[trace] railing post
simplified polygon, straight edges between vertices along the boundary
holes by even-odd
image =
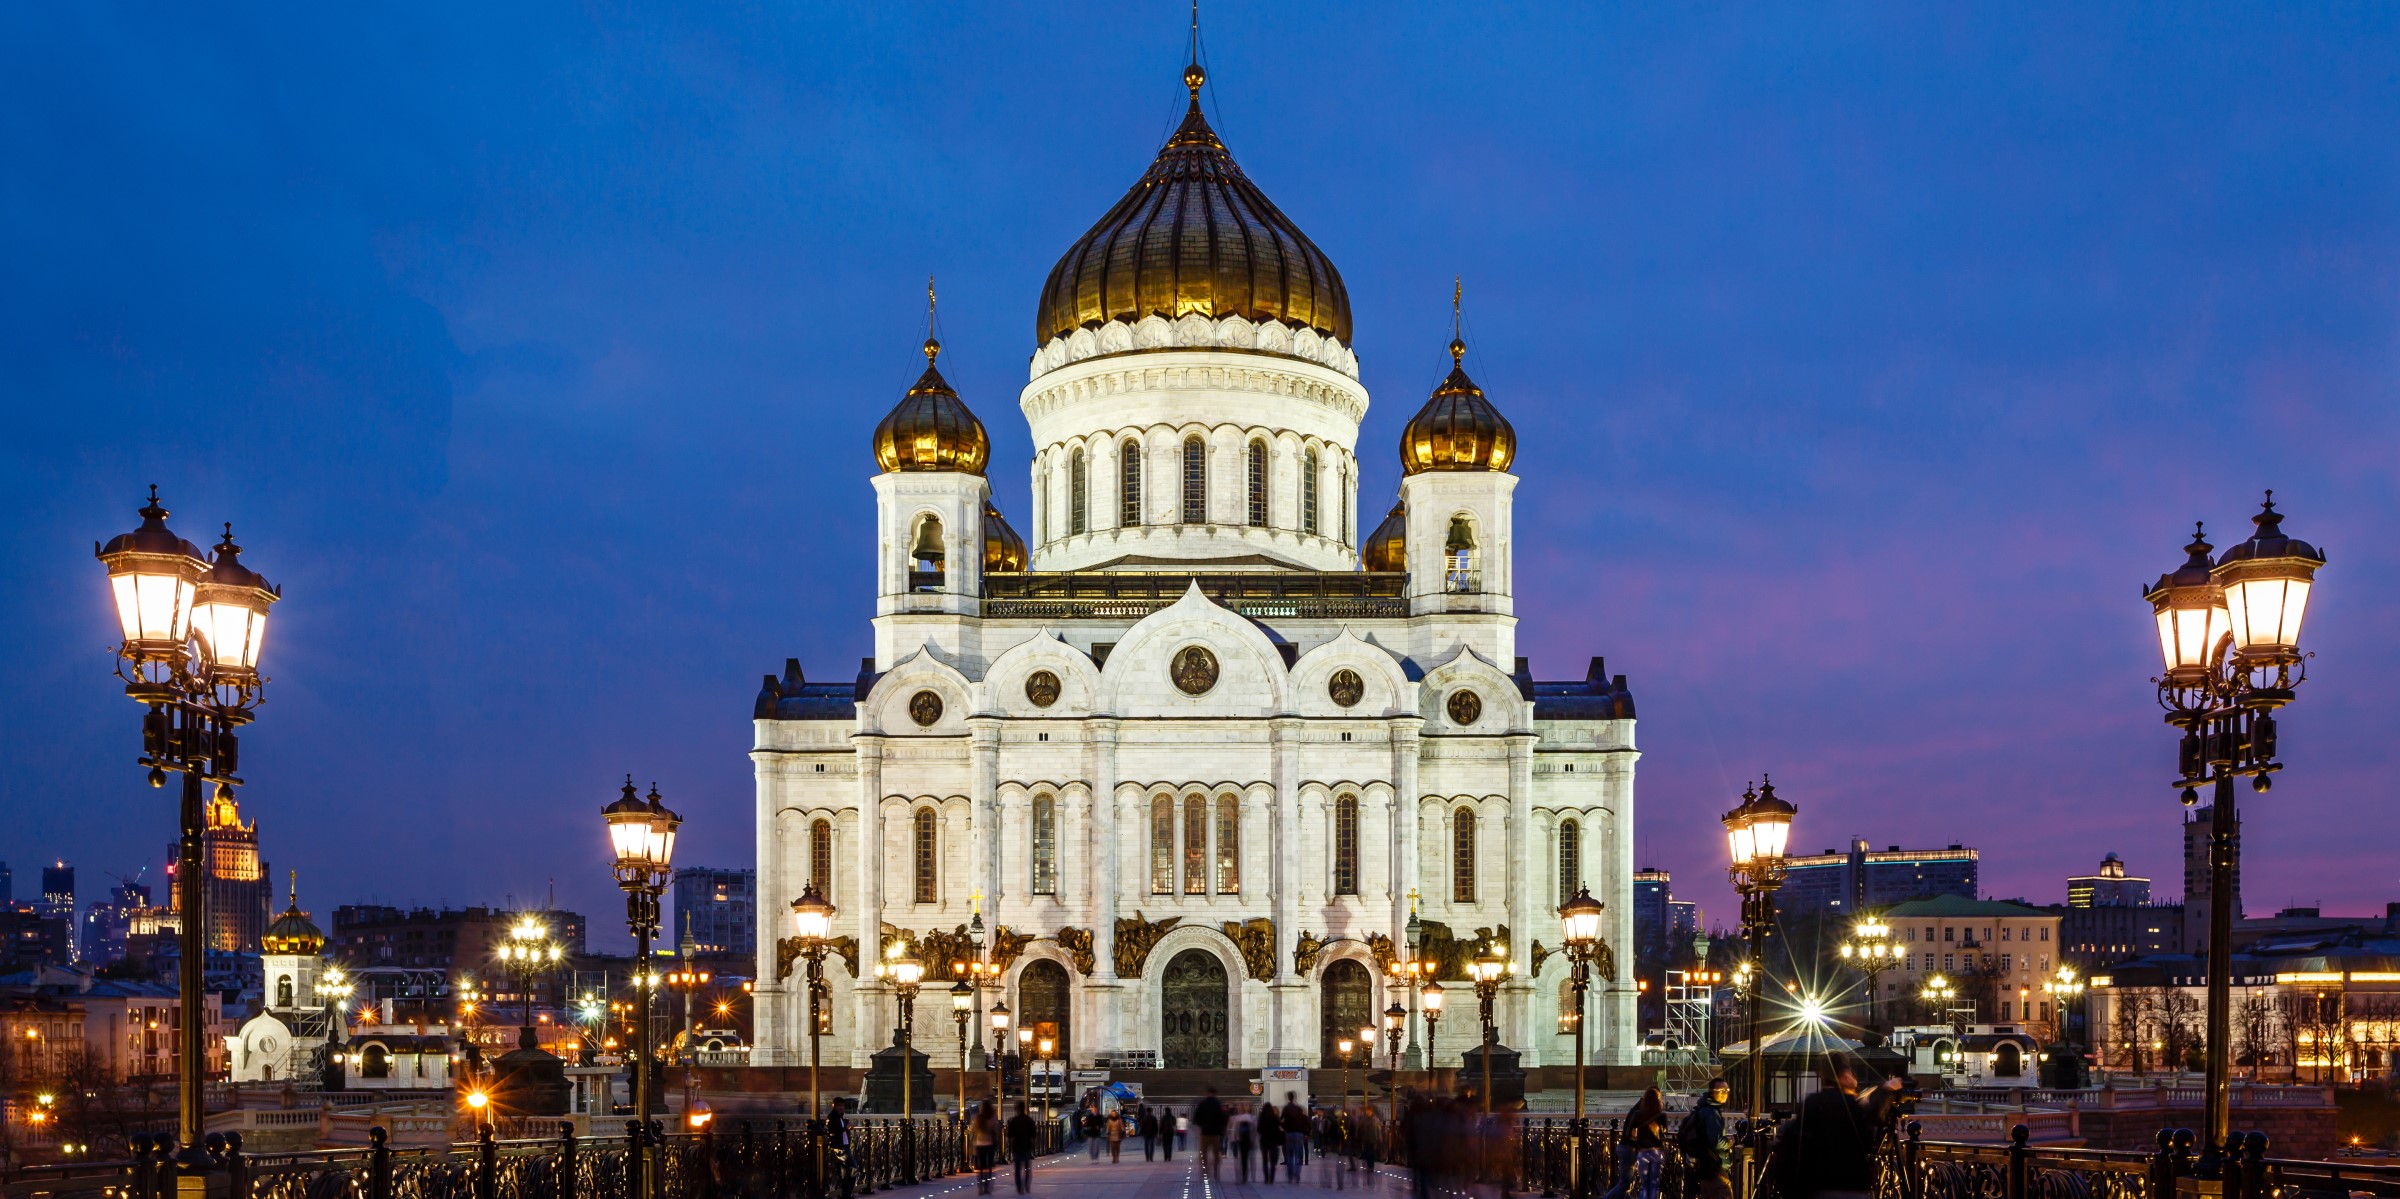
[[[368,1199],[392,1199],[392,1169],[388,1130],[379,1124],[369,1128],[370,1151],[368,1157],[369,1164],[367,1193]]]
[[[1902,1182],[1901,1189],[1904,1199],[1923,1199],[1922,1145],[1923,1130],[1921,1121],[1913,1120],[1908,1121],[1902,1159]]]
[[[2020,1122],[2011,1127],[2005,1183],[2006,1199],[2028,1199],[2030,1174],[2029,1128]]]
[[[630,1118],[626,1123],[626,1199],[646,1199],[643,1193],[644,1153],[644,1130],[642,1121]]]
[[[485,1121],[478,1129],[477,1140],[477,1165],[475,1187],[476,1199],[497,1199],[497,1154],[493,1125]]]
[[[578,1182],[577,1136],[572,1121],[561,1121],[560,1134],[561,1139],[556,1194],[557,1199],[576,1199]]]
[[[2269,1168],[2265,1156],[2270,1142],[2266,1133],[2253,1131],[2246,1135],[2242,1160],[2242,1171],[2245,1177],[2246,1194],[2260,1199],[2273,1193],[2270,1187]]]

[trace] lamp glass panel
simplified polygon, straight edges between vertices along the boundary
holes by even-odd
[[[195,585],[177,574],[157,571],[135,571],[111,576],[119,613],[121,628],[127,639],[160,642],[179,642],[188,637]]]
[[[2225,591],[2237,648],[2291,649],[2297,645],[2299,628],[2311,585],[2308,580],[2256,576],[2227,583]]]
[[[1571,943],[1584,944],[1597,938],[1601,921],[1600,913],[1586,909],[1574,912],[1565,917],[1562,923],[1565,939]]]
[[[639,816],[629,819],[611,817],[608,825],[614,854],[620,864],[635,864],[644,860],[649,838],[648,819]]]
[[[1746,824],[1728,828],[1729,852],[1731,862],[1735,867],[1748,866],[1753,856],[1753,839]]]
[[[1772,860],[1783,858],[1790,828],[1790,820],[1779,818],[1761,818],[1753,821],[1751,825],[1757,857]]]
[[[258,642],[263,636],[265,620],[263,613],[253,612],[247,605],[236,602],[214,601],[199,604],[194,613],[194,624],[212,664],[221,669],[254,670],[258,660]]]
[[[828,914],[820,908],[813,904],[794,912],[797,934],[805,941],[823,940],[829,933],[829,923]]]

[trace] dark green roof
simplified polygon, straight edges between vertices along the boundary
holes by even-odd
[[[2056,913],[2017,902],[1996,900],[1978,900],[1952,894],[1946,894],[1928,898],[1911,900],[1896,905],[1880,914],[1885,919],[1903,918],[1984,917],[2029,917],[2052,916]]]

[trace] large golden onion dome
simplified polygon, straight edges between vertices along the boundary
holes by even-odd
[[[1397,504],[1360,546],[1363,569],[1370,572],[1398,572],[1406,570],[1406,521],[1404,504]]]
[[[1440,470],[1461,471],[1481,470],[1505,471],[1513,460],[1516,446],[1513,428],[1463,370],[1464,341],[1454,338],[1449,347],[1455,361],[1452,371],[1405,427],[1399,449],[1404,475]]]
[[[272,955],[315,956],[321,953],[327,941],[325,934],[297,906],[295,871],[291,897],[288,908],[262,932],[260,939],[261,952]]]
[[[923,347],[929,364],[921,376],[875,430],[874,447],[877,461],[883,471],[946,471],[982,475],[989,458],[989,441],[984,427],[945,380],[934,364],[941,348],[939,342],[929,337]]]
[[[1172,319],[1195,313],[1213,319],[1236,316],[1311,328],[1349,344],[1353,327],[1345,286],[1329,259],[1245,176],[1203,116],[1198,97],[1205,75],[1196,63],[1183,76],[1192,96],[1186,116],[1139,182],[1057,261],[1044,287],[1037,312],[1036,344],[1113,320],[1137,321],[1153,314]]]
[[[1025,542],[1006,522],[996,507],[987,500],[984,506],[982,523],[983,541],[983,573],[1020,572],[1026,568],[1028,558]]]

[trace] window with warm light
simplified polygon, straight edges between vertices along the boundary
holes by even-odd
[[[1477,837],[1475,813],[1470,809],[1462,808],[1455,813],[1453,833],[1453,903],[1471,904],[1476,902],[1476,869]]]
[[[937,874],[938,856],[937,817],[931,808],[917,810],[913,820],[914,903],[929,904],[938,902],[938,885]]]
[[[1144,523],[1141,509],[1143,469],[1141,443],[1129,439],[1121,446],[1120,469],[1120,522],[1123,527],[1138,527]]]
[[[1185,439],[1182,451],[1182,476],[1181,523],[1188,524],[1206,523],[1207,480],[1206,447],[1201,438],[1195,436]]]
[[[1217,865],[1216,890],[1218,894],[1238,894],[1240,889],[1240,818],[1238,797],[1230,793],[1219,796],[1217,807],[1216,848]]]
[[[1313,447],[1304,453],[1301,474],[1301,528],[1305,532],[1315,535],[1318,531],[1318,478],[1320,471],[1320,462],[1318,453]]]
[[[1036,895],[1056,895],[1058,882],[1056,800],[1049,793],[1035,796],[1031,806],[1032,877],[1031,888]]]
[[[1563,905],[1572,899],[1582,886],[1580,875],[1580,827],[1578,822],[1570,819],[1561,822],[1558,829],[1557,866],[1559,902]]]
[[[1355,895],[1359,893],[1359,805],[1356,795],[1345,794],[1336,799],[1334,818],[1334,895]]]
[[[1184,840],[1183,891],[1188,894],[1203,894],[1207,892],[1209,879],[1208,860],[1209,805],[1205,796],[1187,796],[1184,802]]]
[[[1151,894],[1168,895],[1174,893],[1175,845],[1175,821],[1173,801],[1169,796],[1161,794],[1153,798],[1151,813]]]

